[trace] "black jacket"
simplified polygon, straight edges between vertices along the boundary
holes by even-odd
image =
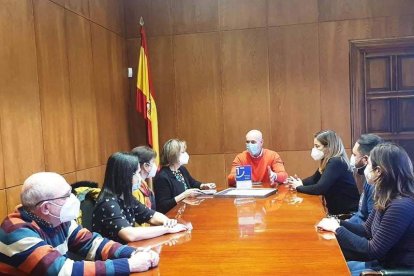
[[[165,166],[161,168],[161,169],[155,177],[154,180],[154,188],[156,203],[156,209],[157,211],[165,214],[176,205],[175,197],[185,191],[185,188],[183,183],[177,180],[175,176],[172,172],[169,167]],[[178,170],[181,172],[188,187],[193,188],[200,188],[201,182],[198,181],[192,178],[188,171],[185,167],[181,166]]]
[[[339,157],[334,157],[329,160],[322,175],[317,169],[315,174],[303,180],[304,186],[297,187],[297,191],[302,193],[314,195],[323,195],[326,201],[328,212],[333,215],[340,214],[345,214],[357,211],[358,209],[359,195],[352,172],[348,168],[348,164]]]

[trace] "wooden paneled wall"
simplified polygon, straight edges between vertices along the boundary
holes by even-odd
[[[139,18],[143,15],[149,42],[150,58],[159,113],[160,144],[173,136],[187,140],[190,157],[189,169],[195,177],[204,181],[216,181],[220,187],[226,187],[225,178],[235,154],[244,149],[244,135],[249,129],[257,128],[263,131],[266,147],[279,151],[289,173],[305,176],[313,172],[317,165],[310,157],[314,133],[322,129],[333,129],[341,135],[347,148],[351,148],[349,69],[349,40],[355,39],[396,37],[414,35],[414,5],[413,0],[152,0],[124,0],[128,59],[128,66],[136,68],[139,38]],[[130,89],[134,90],[135,80],[130,80]],[[140,125],[136,123],[134,129],[139,129]]]
[[[130,99],[127,76],[124,10],[123,2],[116,0],[2,0],[0,4],[0,148],[0,218],[11,212],[20,201],[19,195],[23,180],[35,171],[53,171],[63,174],[70,183],[81,180],[90,180],[102,183],[107,158],[112,152],[130,149],[129,122],[128,118]],[[138,142],[144,136],[135,135]]]

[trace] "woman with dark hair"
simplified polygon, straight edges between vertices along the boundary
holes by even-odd
[[[319,169],[311,176],[302,180],[295,176],[287,178],[290,185],[299,192],[314,195],[322,195],[326,201],[326,205],[329,214],[333,215],[346,214],[358,211],[359,194],[341,138],[333,130],[325,130],[315,134],[314,139],[314,146],[311,153],[312,158],[316,161],[319,161]]]
[[[118,152],[110,156],[107,162],[104,184],[98,198],[93,214],[93,221],[92,230],[101,234],[105,237],[124,243],[156,237],[168,233],[174,233],[188,229],[183,224],[177,224],[176,220],[170,219],[164,215],[148,208],[136,200],[132,194],[132,186],[136,179],[140,169],[138,157],[132,154]],[[134,227],[136,221],[139,224],[146,222],[158,226],[150,227]]]
[[[200,189],[215,189],[216,185],[213,183],[202,183],[194,179],[183,165],[188,164],[189,156],[186,150],[186,142],[176,139],[170,139],[163,146],[161,157],[161,165],[162,167],[154,179],[154,187],[156,198],[156,202],[157,210],[163,213],[167,212],[172,208],[180,201],[185,199],[185,198],[194,196],[200,193]]]
[[[151,188],[145,180],[149,180],[149,183],[152,184],[152,178],[156,175],[157,169],[157,165],[155,161],[157,154],[154,150],[147,146],[140,146],[135,148],[130,152],[139,158],[139,162],[140,168],[139,176],[140,176],[134,184],[132,189],[134,197],[140,202],[145,205],[152,210],[156,210],[156,206],[155,197],[153,192]]]
[[[365,224],[355,224],[342,220],[339,225],[338,220],[325,218],[319,223],[318,227],[335,233],[345,257],[349,261],[348,265],[353,275],[358,275],[362,271],[368,268],[379,270],[383,268],[401,268],[414,269],[414,175],[412,162],[404,149],[394,144],[387,143],[378,145],[371,151],[367,166],[364,172],[367,182],[375,187],[374,198],[374,209]]]

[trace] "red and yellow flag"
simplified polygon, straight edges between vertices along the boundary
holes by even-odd
[[[144,27],[145,26],[141,26],[141,44],[140,48],[137,75],[136,108],[138,112],[142,114],[146,122],[147,132],[147,141],[150,146],[157,152],[157,164],[159,164],[159,155],[158,128],[157,110],[154,98],[154,92],[153,88],[150,74],[149,57],[146,38]]]

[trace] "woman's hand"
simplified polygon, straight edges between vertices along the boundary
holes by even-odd
[[[182,193],[175,197],[175,200],[177,203],[183,200],[184,199],[191,197],[194,197],[200,194],[202,194],[201,190],[194,188],[190,189],[185,190],[183,193]]]
[[[303,184],[302,180],[295,175],[296,176],[289,176],[287,179],[289,186],[295,189],[300,186],[303,186]]]
[[[204,183],[200,185],[200,189],[214,189],[216,188],[216,184],[214,183]]]
[[[177,224],[177,220],[175,219],[171,219],[167,218],[164,222],[163,225],[164,227],[171,228],[175,227]]]
[[[185,231],[189,229],[184,225],[182,224],[176,224],[174,227],[170,228],[168,228],[168,233],[175,233]]]
[[[319,229],[336,233],[337,228],[341,227],[337,219],[333,218],[324,218],[318,223],[317,228]]]

